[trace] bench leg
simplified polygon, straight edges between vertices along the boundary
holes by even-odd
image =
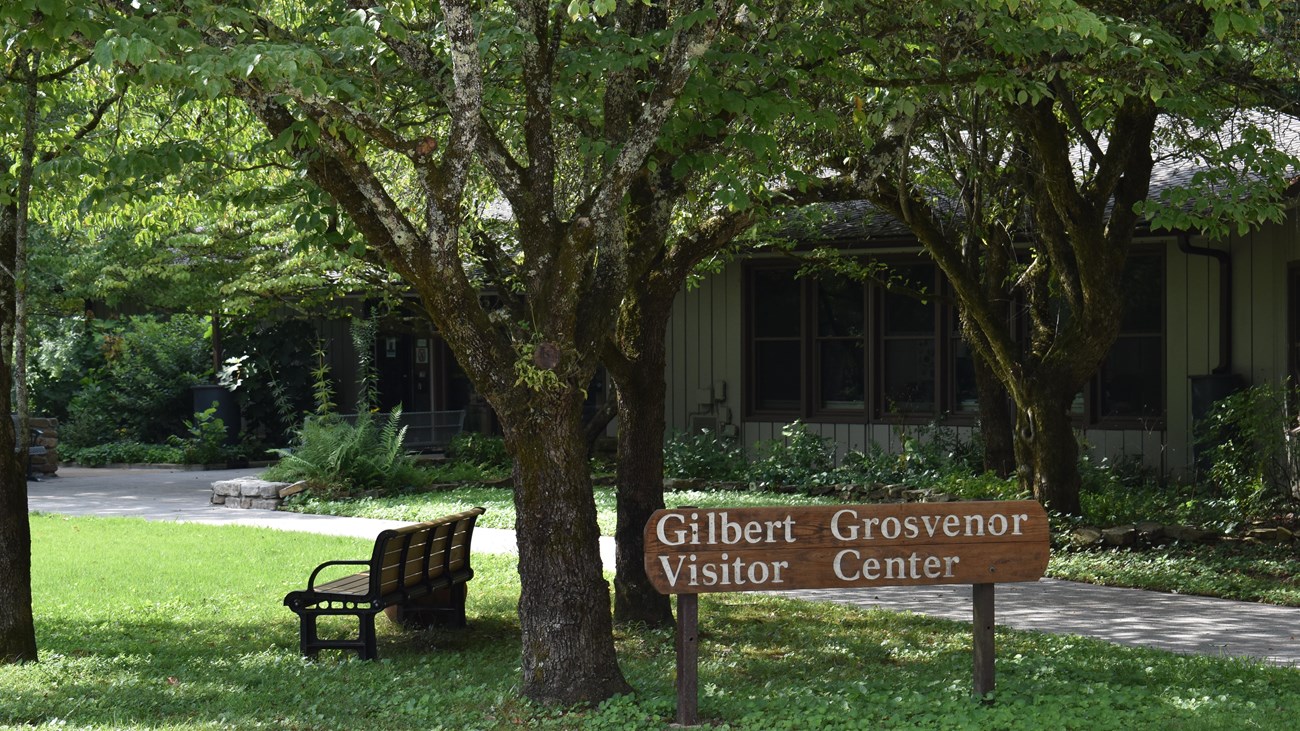
[[[361,660],[376,660],[378,655],[375,622],[376,613],[366,612],[358,615],[359,623],[359,638],[362,646],[358,648],[358,654]]]
[[[450,606],[450,626],[459,627],[465,627],[467,624],[466,609],[467,587],[466,583],[453,584],[450,589],[451,595],[449,604]]]
[[[317,630],[316,615],[306,612],[299,613],[300,621],[300,655],[315,659],[319,652]]]

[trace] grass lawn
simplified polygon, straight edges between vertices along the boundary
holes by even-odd
[[[39,515],[32,516],[35,608],[41,663],[0,667],[0,728],[207,729],[663,729],[673,716],[673,639],[670,632],[623,629],[618,638],[621,666],[638,693],[591,710],[543,710],[518,700],[517,575],[511,557],[479,555],[470,589],[470,629],[404,632],[380,620],[380,662],[365,663],[328,651],[315,663],[297,656],[296,617],[280,604],[284,593],[303,584],[310,569],[323,559],[365,556],[368,541],[256,529]],[[1300,670],[1112,646],[1098,641],[1009,631],[998,633],[998,690],[993,705],[970,700],[971,662],[968,625],[766,596],[706,595],[701,601],[701,715],[716,729],[756,729],[1203,730],[1292,728],[1300,701]]]
[[[1300,550],[1288,545],[1278,546],[1233,544],[1221,546],[1173,545],[1148,551],[1102,550],[1078,552],[1054,551],[1046,575],[1056,578],[1100,584],[1295,606],[1300,606]],[[452,491],[333,501],[308,498],[289,502],[288,509],[311,513],[419,521],[481,505],[489,508],[478,524],[491,527],[513,529],[515,516],[511,489],[467,486]],[[836,498],[765,492],[730,492],[713,490],[669,492],[666,496],[668,506],[721,507],[834,504]],[[603,535],[613,535],[616,515],[613,488],[595,489],[599,525]]]

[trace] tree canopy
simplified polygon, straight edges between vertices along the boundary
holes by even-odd
[[[68,282],[120,297],[163,288],[176,303],[213,308],[298,288],[323,275],[406,282],[499,419],[516,464],[523,695],[551,703],[595,702],[628,689],[614,655],[608,588],[601,572],[582,414],[584,392],[603,357],[622,386],[629,448],[655,443],[662,428],[662,333],[671,299],[700,263],[724,254],[740,234],[781,206],[828,196],[860,195],[906,224],[944,273],[961,308],[965,337],[992,368],[1015,402],[1017,450],[1025,484],[1054,509],[1077,510],[1078,478],[1066,408],[1115,338],[1125,262],[1138,226],[1195,228],[1213,235],[1280,215],[1281,200],[1272,182],[1295,161],[1272,150],[1262,126],[1246,122],[1227,145],[1206,134],[1241,106],[1286,104],[1292,65],[1268,52],[1290,18],[1271,0],[1184,0],[1152,6],[1103,0],[948,0],[895,4],[869,2],[732,4],[730,0],[394,2],[23,0],[0,11],[0,24],[14,54],[1,103],[9,151],[41,120],[32,166],[5,159],[0,251],[10,272],[17,270],[18,195],[26,168],[43,194],[33,207],[64,255]],[[660,490],[629,475],[662,467],[651,451],[621,455],[627,507],[619,572],[634,557],[638,518],[663,501]],[[1171,156],[1198,158],[1214,171],[1149,201],[1153,170]],[[17,509],[21,476],[4,460],[6,513]],[[0,547],[1,568],[22,567],[25,535]],[[0,632],[21,624],[22,594],[0,613]],[[2,304],[9,324],[21,279],[12,276]],[[1022,339],[1007,309],[1022,307],[1029,337]],[[305,240],[331,254],[309,257],[295,246]],[[87,227],[97,246],[80,250]]]

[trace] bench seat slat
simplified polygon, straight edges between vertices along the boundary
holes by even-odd
[[[331,581],[315,587],[315,594],[327,594],[365,596],[370,587],[369,572],[363,572]]]

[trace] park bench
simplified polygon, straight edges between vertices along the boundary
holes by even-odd
[[[26,441],[18,431],[19,422],[17,414],[10,414],[14,425],[15,439],[15,452],[21,454],[24,450],[24,441],[26,445],[26,459],[25,459],[27,479],[33,481],[39,481],[33,465],[32,457],[47,455],[47,448],[37,442],[43,434],[41,430],[33,428],[29,428]]]
[[[300,617],[300,648],[303,655],[313,657],[322,649],[355,649],[362,660],[377,658],[375,615],[391,607],[409,607],[425,616],[432,615],[446,625],[465,626],[466,583],[475,575],[470,564],[470,542],[475,521],[486,509],[476,508],[424,522],[383,531],[377,536],[370,560],[339,560],[322,563],[310,574],[307,589],[288,593],[283,602]],[[360,623],[358,639],[320,639],[317,630],[317,619],[322,616],[355,615]],[[337,566],[365,566],[365,571],[317,584],[322,571]]]

